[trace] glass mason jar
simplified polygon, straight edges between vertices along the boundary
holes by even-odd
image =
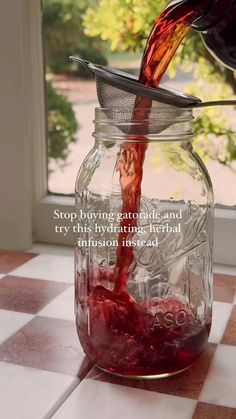
[[[213,224],[213,194],[211,182],[205,166],[192,148],[192,109],[183,110],[157,103],[151,110],[140,109],[131,113],[117,109],[96,109],[95,124],[95,144],[83,163],[76,180],[76,210],[77,216],[75,262],[75,302],[77,331],[82,346],[89,359],[103,370],[123,376],[149,378],[163,377],[179,373],[193,364],[206,346],[211,325],[212,309],[212,246]]]

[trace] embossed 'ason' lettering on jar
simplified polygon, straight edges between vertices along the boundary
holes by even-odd
[[[174,108],[161,104],[153,104],[152,109],[139,109],[129,113],[124,109],[96,109],[95,124],[95,143],[82,165],[76,180],[76,208],[78,228],[76,237],[75,260],[75,292],[76,324],[81,345],[92,362],[102,369],[114,374],[131,377],[153,378],[169,376],[183,371],[194,363],[206,346],[211,324],[212,302],[212,269],[213,195],[211,182],[204,164],[193,150],[192,111]],[[103,245],[90,245],[97,240],[103,241]],[[96,214],[87,218],[86,214]]]

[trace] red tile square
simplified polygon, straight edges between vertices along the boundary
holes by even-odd
[[[214,301],[229,303],[233,303],[235,294],[236,293],[236,289],[231,287],[214,287]]]
[[[233,306],[233,307],[230,318],[226,327],[221,343],[231,345],[236,346],[236,306]]]
[[[78,339],[74,322],[66,320],[62,320],[43,317],[36,317],[26,325],[18,332],[3,343],[0,347],[0,360],[3,361],[55,372],[81,377],[83,377],[89,369],[89,361],[85,358]]]
[[[235,294],[236,294],[236,276],[227,275],[219,274],[214,274],[214,301],[224,302],[229,303],[233,303]]]
[[[199,402],[197,405],[194,415],[192,419],[236,419],[236,409],[231,408],[222,406],[208,404],[206,403]]]
[[[33,258],[38,255],[37,254],[33,253],[20,252],[12,251],[8,251],[0,250],[0,273],[6,273],[6,274],[32,259]]]
[[[62,292],[69,287],[70,284],[61,283],[53,281],[49,281],[36,279],[13,276],[6,276],[0,280],[0,309],[4,309],[35,314]]]
[[[227,275],[221,274],[214,274],[214,286],[219,287],[231,288],[235,288],[236,290],[236,276]]]
[[[93,367],[86,378],[90,378],[122,385],[139,388],[150,391],[154,391],[167,394],[172,395],[194,399],[198,399],[207,375],[217,345],[213,344],[208,344],[208,346],[199,359],[191,368],[184,372],[169,378],[145,380],[137,380],[113,376],[107,373],[100,371],[97,367]]]

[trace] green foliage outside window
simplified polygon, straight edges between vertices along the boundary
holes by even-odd
[[[46,85],[48,112],[48,156],[56,160],[60,165],[64,165],[66,159],[68,155],[68,147],[70,143],[74,143],[76,140],[74,135],[78,129],[78,125],[76,121],[74,112],[72,106],[68,100],[62,95],[56,92],[51,83],[51,81],[47,81]]]
[[[95,7],[97,3],[96,0],[43,0],[43,21],[45,44],[45,48],[46,64],[49,70],[55,73],[66,73],[71,72],[77,65],[69,60],[69,56],[77,54],[86,59],[102,64],[108,63],[105,57],[106,45],[101,41],[100,37],[95,37],[91,38],[84,33],[83,20],[83,16],[89,6]],[[88,77],[90,73],[84,72],[82,67],[78,66],[77,72],[79,76]]]

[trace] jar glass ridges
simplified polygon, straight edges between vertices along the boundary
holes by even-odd
[[[95,145],[83,163],[76,180],[76,208],[79,226],[76,238],[75,268],[76,323],[80,341],[87,356],[101,368],[112,373],[126,376],[150,378],[172,375],[189,367],[198,357],[206,345],[211,325],[212,295],[212,271],[213,195],[211,183],[205,167],[192,148],[192,110],[177,110],[162,105],[154,108],[147,119],[148,123],[137,123],[123,111],[97,109],[95,124]],[[136,131],[145,150],[142,168],[142,179],[140,201],[136,221],[128,220],[130,225],[135,228],[125,236],[126,243],[136,243],[130,247],[132,254],[126,272],[127,280],[123,288],[117,286],[117,273],[123,260],[119,256],[121,251],[120,228],[128,223],[122,221],[124,207],[119,166],[124,158],[124,148],[131,153],[133,149],[129,144],[134,144],[137,140]],[[129,245],[125,245],[125,257],[129,252]],[[141,240],[147,245],[138,245]]]

